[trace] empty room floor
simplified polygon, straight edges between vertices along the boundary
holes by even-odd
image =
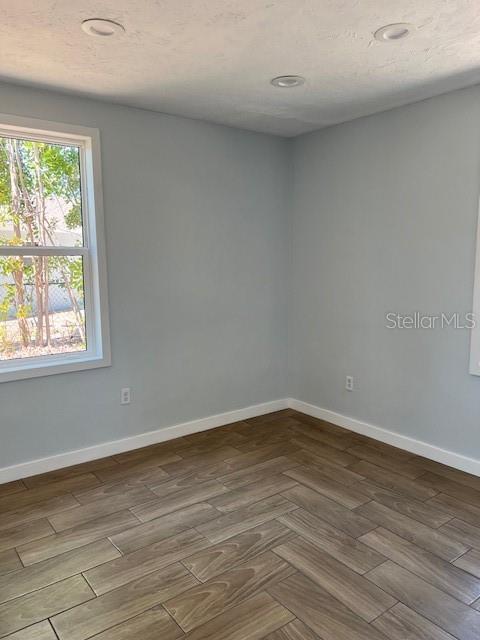
[[[480,638],[480,478],[470,475],[298,413],[288,410],[0,486],[0,636],[18,640],[125,640],[138,637],[144,640],[253,640],[265,638],[269,640],[472,640]]]

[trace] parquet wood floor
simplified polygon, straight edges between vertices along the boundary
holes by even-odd
[[[480,640],[480,479],[291,410],[287,410],[0,486],[0,637],[15,640],[182,640]]]

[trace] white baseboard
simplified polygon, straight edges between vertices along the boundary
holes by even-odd
[[[322,408],[293,398],[288,398],[288,407],[305,414],[334,424],[352,431],[405,450],[469,473],[480,476],[480,460],[468,457],[404,435]]]
[[[0,484],[11,481],[89,461],[105,457],[198,432],[210,429],[288,408],[288,399],[280,399],[183,423],[121,439],[63,453],[6,467],[0,469]]]
[[[475,475],[480,476],[480,460],[468,457],[404,435],[292,398],[285,398],[195,420],[125,438],[22,463],[0,469],[0,484],[11,481],[128,451],[202,431],[288,408],[329,422],[358,433]]]

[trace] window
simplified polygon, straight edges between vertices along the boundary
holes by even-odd
[[[99,135],[97,130],[0,115],[0,382],[109,365],[110,358],[100,165]]]

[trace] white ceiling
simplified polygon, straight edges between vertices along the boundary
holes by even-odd
[[[0,27],[0,79],[86,95],[124,104],[270,133],[291,136],[431,96],[480,81],[480,0],[2,0]],[[109,18],[124,24],[127,33],[115,39],[88,37],[79,26],[84,19],[97,17]],[[378,27],[395,22],[411,22],[417,27],[413,37],[394,43],[379,43],[371,35]],[[297,89],[276,89],[269,84],[270,78],[285,74],[302,74],[308,82]]]

